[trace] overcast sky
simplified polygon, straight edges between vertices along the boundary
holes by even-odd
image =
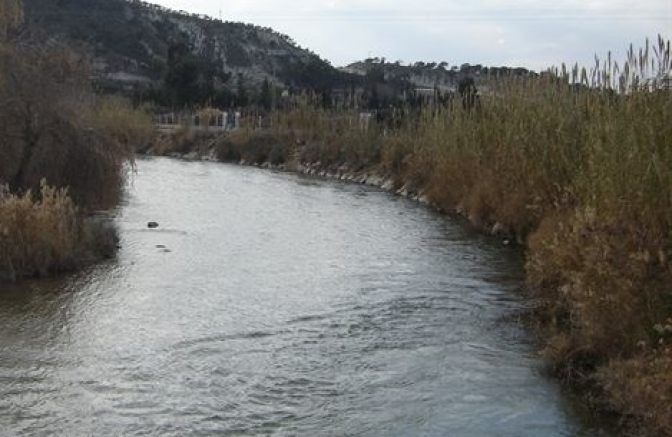
[[[149,0],[169,8],[208,15],[230,21],[239,21],[272,28],[293,38],[298,44],[315,52],[337,67],[369,57],[384,57],[389,61],[401,60],[405,63],[417,61],[448,62],[450,66],[466,63],[490,66],[519,66],[539,70],[565,62],[593,66],[595,53],[604,58],[610,49],[619,60],[631,42],[637,47],[643,46],[646,36],[654,40],[660,33],[667,39],[672,38],[672,0],[555,0],[387,0]]]

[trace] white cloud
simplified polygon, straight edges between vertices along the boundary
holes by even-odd
[[[629,0],[559,0],[553,3],[530,0],[472,0],[468,2],[451,0],[290,0],[152,0],[167,7],[220,17],[234,21],[243,21],[270,27],[287,34],[303,46],[311,49],[337,66],[372,55],[409,61],[446,61],[452,64],[468,62],[473,64],[522,66],[539,69],[564,62],[592,63],[593,53],[606,54],[609,50],[623,54],[631,42],[637,46],[642,45],[646,37],[655,38],[659,32],[666,38],[672,37],[672,0],[641,0],[635,5]]]

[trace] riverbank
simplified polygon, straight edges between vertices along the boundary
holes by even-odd
[[[0,192],[0,282],[16,282],[25,278],[53,276],[62,272],[76,270],[96,261],[114,256],[118,242],[116,231],[112,221],[103,217],[94,217],[81,215],[66,190],[53,188],[44,184],[39,193],[37,202],[30,191],[21,196]]]
[[[474,226],[502,235],[503,240],[520,242],[527,247],[527,280],[531,295],[537,304],[533,320],[548,341],[543,353],[552,369],[562,380],[585,387],[596,408],[618,412],[625,423],[647,435],[670,435],[672,431],[672,355],[668,346],[672,332],[672,297],[668,288],[672,280],[670,228],[672,224],[671,131],[672,104],[669,93],[644,91],[618,96],[603,91],[576,91],[562,82],[542,81],[505,88],[505,98],[485,100],[481,112],[425,111],[397,130],[378,129],[360,130],[346,116],[326,112],[308,105],[276,118],[270,131],[242,130],[233,135],[192,141],[196,146],[187,147],[177,138],[175,148],[165,147],[163,153],[295,171],[371,184],[422,200],[443,211],[465,215]]]
[[[119,98],[98,96],[93,91],[85,55],[55,41],[45,46],[31,47],[0,40],[0,101],[12,103],[0,107],[0,240],[0,282],[13,282],[32,277],[42,277],[77,269],[96,260],[112,256],[116,248],[114,227],[100,219],[100,212],[114,209],[122,195],[127,173],[133,167],[134,147],[150,138],[153,133],[150,116]]]

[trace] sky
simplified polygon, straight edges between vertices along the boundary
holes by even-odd
[[[399,60],[406,64],[417,61],[432,62],[446,62],[451,66],[465,63],[493,66],[523,67],[538,71],[564,63],[592,67],[595,63],[595,54],[604,59],[610,50],[616,60],[625,59],[625,53],[631,43],[637,48],[644,46],[646,38],[656,40],[660,33],[667,40],[672,39],[672,0],[545,0],[234,0],[148,0],[168,8],[207,15],[227,21],[238,21],[271,28],[289,36],[301,46],[310,49],[337,67],[370,57],[382,57],[391,62]]]

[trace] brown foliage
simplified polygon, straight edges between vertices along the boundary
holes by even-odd
[[[597,378],[609,393],[611,407],[631,417],[653,435],[663,437],[672,436],[672,354],[669,348],[623,361],[615,361],[607,365],[597,373]]]
[[[265,134],[250,134],[243,132],[241,134],[219,138],[215,144],[215,152],[217,159],[223,162],[236,162],[243,161],[248,164],[256,164],[260,165],[267,162],[274,165],[286,164],[291,157],[289,144],[286,138],[280,138],[273,135]]]
[[[35,194],[30,190],[20,196],[9,194],[7,187],[0,187],[0,281],[13,281],[26,277],[44,276],[77,267],[101,256],[109,256],[114,253],[116,244],[114,230],[104,224],[82,219],[66,189],[55,189],[48,186],[43,181],[39,193]]]
[[[109,207],[115,203],[121,192],[124,173],[123,163],[132,158],[132,146],[99,129],[95,122],[96,99],[90,89],[87,58],[63,45],[54,42],[46,46],[22,44],[0,48],[0,100],[6,103],[0,108],[0,153],[5,158],[0,166],[0,182],[8,183],[13,190],[25,190],[38,187],[41,180],[45,177],[50,185],[69,188],[69,192],[77,204],[92,209]]]
[[[123,116],[130,111],[109,111],[110,105],[94,96],[90,87],[88,58],[53,39],[47,45],[28,41],[0,41],[0,170],[0,280],[17,280],[24,277],[43,276],[78,267],[93,259],[112,255],[116,249],[115,230],[102,223],[86,219],[83,212],[114,206],[121,193],[127,162],[133,163],[133,143],[148,133],[149,123],[128,124]],[[121,123],[129,125],[120,129]]]

